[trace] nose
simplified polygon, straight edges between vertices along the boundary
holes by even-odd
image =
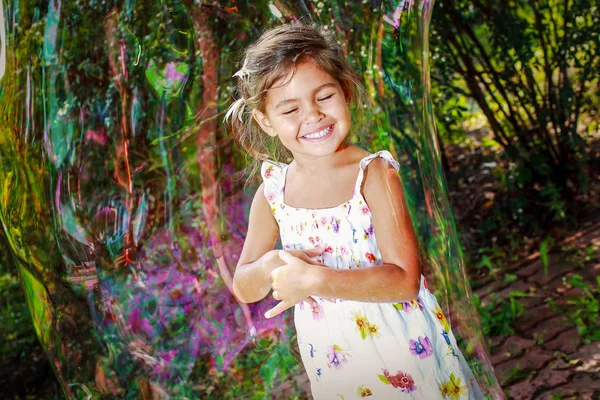
[[[305,118],[305,124],[309,124],[321,121],[324,117],[324,115],[322,111],[317,104],[313,103],[311,103],[306,107]]]

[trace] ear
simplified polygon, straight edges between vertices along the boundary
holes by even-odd
[[[262,130],[270,136],[273,137],[277,136],[277,134],[271,125],[266,115],[262,112],[258,110],[254,109],[252,112],[252,115],[256,122],[258,123]]]
[[[349,89],[344,85],[342,85],[342,88],[344,95],[345,100],[347,105],[351,104],[349,103],[351,102]]]

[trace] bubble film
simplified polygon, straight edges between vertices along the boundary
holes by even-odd
[[[434,0],[358,1],[96,1],[0,1],[0,221],[25,292],[35,328],[67,398],[185,399],[308,398],[309,388],[297,348],[291,313],[267,321],[262,314],[274,304],[270,297],[256,304],[241,304],[231,293],[232,276],[245,236],[250,201],[258,183],[255,179],[247,186],[246,157],[232,141],[222,120],[231,100],[241,52],[267,28],[287,21],[312,21],[334,30],[366,87],[369,99],[362,128],[352,132],[352,140],[369,151],[389,149],[400,162],[405,191],[420,243],[425,274],[446,314],[483,389],[494,399],[503,397],[488,359],[475,305],[468,284],[441,168],[429,95],[428,28]]]

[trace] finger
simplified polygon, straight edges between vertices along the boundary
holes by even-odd
[[[310,249],[300,250],[295,250],[289,251],[288,249],[288,252],[297,258],[298,258],[308,263],[315,263],[315,262],[312,258],[318,257],[319,256],[323,253],[324,249],[314,248]]]
[[[321,246],[319,247],[302,250],[302,252],[308,256],[310,258],[312,258],[320,255],[324,252],[325,248],[325,246]]]
[[[266,312],[264,315],[267,318],[272,318],[286,310],[293,306],[293,304],[289,304],[285,301],[281,301],[274,307]]]
[[[272,285],[276,279],[280,267],[278,267],[274,269],[269,273],[268,278]]]
[[[310,263],[314,263],[314,261],[305,253],[301,251],[297,254],[295,254],[293,255],[305,262]]]
[[[272,297],[276,300],[281,300],[281,297],[280,299],[278,291],[274,290],[272,294]]]
[[[297,258],[293,255],[286,251],[282,250],[281,249],[278,253],[279,258],[283,261],[288,264],[293,262],[297,260]]]

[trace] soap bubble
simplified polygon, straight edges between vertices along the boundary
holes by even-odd
[[[274,303],[240,304],[232,294],[232,276],[245,236],[249,206],[256,184],[246,185],[245,158],[224,127],[223,116],[232,99],[233,79],[242,50],[268,27],[291,21],[314,21],[335,32],[368,90],[365,133],[352,139],[370,151],[389,149],[400,162],[405,191],[420,242],[426,276],[447,315],[483,388],[495,399],[502,396],[488,359],[476,309],[468,285],[442,173],[429,94],[427,30],[434,1],[418,0],[344,2],[340,1],[134,1],[58,1],[0,3],[0,177],[0,221],[23,286],[36,330],[67,398],[283,398],[308,395],[308,381],[303,370],[289,313],[267,321],[263,315]]]

